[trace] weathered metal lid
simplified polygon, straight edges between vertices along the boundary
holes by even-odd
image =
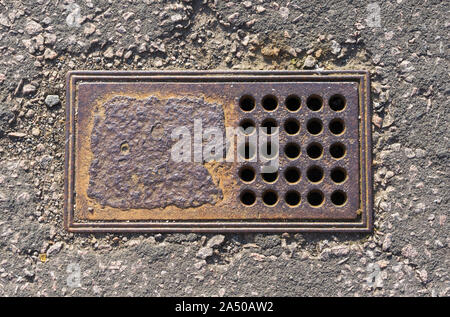
[[[73,71],[67,77],[65,225],[68,230],[76,232],[179,232],[282,231],[370,231],[372,226],[371,123],[369,77],[367,71],[205,71],[199,72]]]

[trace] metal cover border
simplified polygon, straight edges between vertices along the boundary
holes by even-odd
[[[368,71],[362,70],[339,70],[337,71],[71,71],[67,73],[66,81],[65,168],[64,207],[64,227],[71,232],[149,232],[153,233],[162,232],[371,232],[373,225],[372,163],[371,113],[370,90],[370,79]],[[360,152],[363,156],[361,161],[360,177],[364,179],[361,183],[361,200],[363,207],[359,222],[351,222],[277,221],[171,221],[118,221],[102,222],[98,221],[76,222],[74,218],[74,188],[75,130],[74,109],[76,97],[76,86],[78,81],[101,79],[101,81],[126,79],[141,80],[199,80],[201,75],[202,80],[207,81],[217,76],[225,80],[241,81],[246,80],[279,81],[302,80],[321,81],[346,80],[359,82],[359,93],[361,121]]]

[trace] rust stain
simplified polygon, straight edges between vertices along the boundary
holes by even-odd
[[[234,198],[236,181],[231,172],[234,163],[225,163],[212,162],[204,163],[204,165],[221,192],[216,198],[220,203],[206,203],[202,206],[189,208],[181,208],[174,205],[169,205],[165,207],[151,208],[123,208],[110,206],[102,204],[88,195],[89,184],[91,177],[89,170],[93,157],[91,141],[92,132],[94,128],[94,119],[96,115],[105,120],[104,104],[113,98],[120,96],[136,98],[138,100],[142,100],[154,97],[164,100],[176,99],[182,96],[189,98],[198,98],[198,94],[191,94],[169,93],[163,94],[159,91],[154,91],[143,94],[128,90],[111,92],[106,95],[96,98],[95,105],[90,112],[87,128],[88,133],[78,134],[77,138],[79,142],[77,161],[76,173],[80,176],[76,178],[77,184],[78,192],[84,194],[76,196],[79,214],[80,218],[93,219],[121,220],[144,219],[148,218],[150,212],[154,218],[164,219],[169,218],[177,219],[184,216],[193,219],[203,219],[209,216],[212,220],[217,216],[210,212],[211,208],[218,207],[229,204]],[[235,120],[236,115],[233,110],[232,106],[222,106],[225,125],[230,126]],[[211,104],[223,104],[224,98],[213,98],[202,95],[203,100]],[[141,190],[144,190],[142,182],[139,182],[139,176],[134,174],[133,179]],[[238,211],[235,211],[235,217],[239,217]],[[95,210],[95,212],[86,212],[88,209]],[[234,215],[231,211],[230,215]]]
[[[134,208],[152,209],[165,207],[172,204],[180,208],[197,207],[206,203],[215,205],[222,196],[221,190],[217,188],[202,162],[192,162],[192,139],[191,135],[194,130],[194,118],[202,118],[202,125],[216,127],[224,132],[224,121],[221,105],[205,103],[203,98],[173,98],[162,100],[153,96],[145,99],[137,99],[130,97],[116,96],[102,105],[102,110],[108,115],[94,116],[94,127],[91,133],[91,151],[95,152],[89,170],[90,179],[87,196],[95,199],[103,205],[127,209]],[[188,141],[189,153],[188,162],[174,160],[171,156],[171,148],[178,142],[172,140],[171,132],[182,126],[188,133],[183,137]]]

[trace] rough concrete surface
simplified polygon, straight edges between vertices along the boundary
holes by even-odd
[[[247,1],[168,1],[134,0],[122,1],[0,0],[0,296],[121,296],[236,296],[449,296],[449,157],[448,2],[440,0],[338,1],[251,0]],[[372,77],[375,217],[375,229],[373,234],[147,234],[68,234],[62,226],[65,104],[65,74],[76,69],[132,70],[210,69],[369,69]]]

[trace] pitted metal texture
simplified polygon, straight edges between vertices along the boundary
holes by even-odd
[[[124,96],[116,96],[104,103],[94,117],[94,125],[91,136],[91,144],[93,156],[89,172],[90,178],[88,190],[88,196],[95,199],[102,205],[125,209],[134,208],[163,208],[172,204],[180,208],[195,207],[208,203],[213,204],[222,198],[222,191],[213,181],[204,165],[193,162],[175,162],[170,156],[172,147],[175,142],[170,133],[181,126],[193,131],[195,118],[203,118],[203,124],[224,129],[224,118],[222,108],[219,104],[210,104],[199,98],[173,98],[161,100],[153,96],[142,100]]]

